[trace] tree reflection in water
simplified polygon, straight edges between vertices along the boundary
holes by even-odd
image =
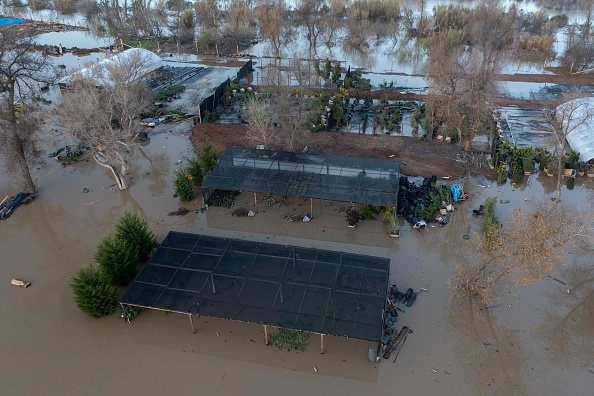
[[[581,265],[574,265],[564,270],[559,277],[566,285],[556,282],[556,286],[548,293],[548,308],[545,313],[545,321],[538,327],[537,336],[545,342],[550,355],[551,360],[566,364],[576,363],[583,364],[591,364],[594,360],[594,264],[583,264]]]
[[[525,380],[528,376],[527,353],[520,340],[518,330],[498,324],[492,309],[486,309],[474,296],[463,299],[454,299],[451,304],[451,308],[446,318],[449,338],[453,345],[453,351],[457,357],[475,394],[512,395],[522,395],[527,394]]]

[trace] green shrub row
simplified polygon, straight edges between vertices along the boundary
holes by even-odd
[[[135,276],[139,262],[147,261],[158,245],[154,236],[148,228],[146,220],[125,210],[115,227],[115,234],[109,234],[99,242],[94,258],[97,264],[96,268],[91,264],[81,268],[71,277],[70,286],[74,294],[74,300],[77,307],[91,317],[100,317],[113,313],[116,307],[118,298],[117,286],[125,286],[131,283]]]
[[[189,158],[185,156],[185,161],[179,168],[174,171],[174,178],[173,183],[175,194],[179,197],[181,201],[191,201],[194,197],[194,187],[201,185],[205,176],[213,170],[216,165],[218,160],[218,156],[216,151],[208,141],[201,146],[199,151]]]

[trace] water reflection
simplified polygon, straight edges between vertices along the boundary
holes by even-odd
[[[576,363],[585,364],[591,364],[594,360],[594,264],[575,265],[563,271],[559,277],[566,285],[553,281],[557,286],[547,293],[549,306],[545,313],[545,319],[536,332],[537,336],[545,342],[551,360],[566,364]]]
[[[528,376],[527,352],[521,343],[518,330],[498,324],[496,318],[491,310],[487,309],[481,310],[482,306],[475,298],[452,300],[450,312],[445,319],[448,330],[448,337],[453,343],[453,351],[458,359],[475,394],[486,395],[522,395],[527,394],[525,380]]]

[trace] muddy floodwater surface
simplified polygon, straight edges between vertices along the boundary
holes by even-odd
[[[40,197],[17,211],[8,220],[0,222],[0,316],[2,320],[0,377],[3,394],[54,394],[77,395],[188,393],[208,395],[333,394],[421,394],[474,395],[526,394],[531,395],[584,394],[592,387],[593,349],[592,283],[580,294],[568,294],[565,286],[551,279],[503,296],[498,305],[482,312],[476,303],[454,301],[448,292],[447,279],[466,240],[462,237],[481,230],[480,220],[465,209],[478,207],[490,195],[512,202],[498,205],[497,213],[502,219],[512,207],[526,207],[526,201],[554,192],[551,178],[535,173],[515,187],[469,177],[462,181],[471,199],[457,206],[449,225],[418,231],[404,225],[399,239],[391,239],[380,220],[365,221],[348,230],[343,214],[336,211],[342,203],[314,200],[311,223],[291,222],[283,218],[286,212],[310,211],[310,203],[302,204],[303,198],[290,197],[286,206],[259,207],[255,218],[231,217],[230,210],[211,207],[204,213],[191,212],[182,217],[166,215],[182,206],[190,210],[202,207],[201,197],[183,204],[173,197],[172,174],[179,161],[193,150],[186,138],[158,133],[146,144],[133,150],[129,191],[117,191],[108,172],[91,161],[63,167],[52,160],[35,172]],[[405,325],[413,329],[395,363],[392,359],[370,364],[366,356],[371,343],[326,336],[322,356],[319,336],[313,335],[306,353],[265,346],[263,326],[202,317],[194,320],[197,333],[193,335],[187,316],[145,310],[128,324],[117,314],[94,320],[76,309],[68,283],[76,269],[91,262],[97,242],[108,233],[126,208],[146,218],[159,241],[171,230],[319,248],[389,257],[391,261],[390,283],[402,288],[426,289],[400,317],[398,328]],[[592,199],[592,179],[581,177],[573,191],[563,191],[563,198],[582,204]],[[568,282],[591,258],[572,252],[559,278]],[[0,196],[13,195],[19,183],[0,176]],[[235,204],[255,209],[252,197],[240,195]],[[10,285],[12,277],[33,283],[27,290]]]

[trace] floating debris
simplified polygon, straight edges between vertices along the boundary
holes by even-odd
[[[30,287],[31,283],[16,279],[12,279],[11,282],[12,285],[24,288]]]

